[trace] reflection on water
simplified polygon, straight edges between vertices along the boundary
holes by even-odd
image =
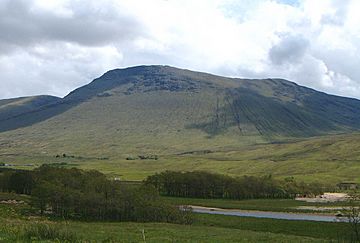
[[[268,218],[276,219],[295,220],[317,221],[328,222],[345,222],[347,218],[341,217],[332,216],[324,215],[304,214],[296,213],[274,212],[256,211],[234,210],[225,210],[209,208],[201,207],[193,207],[193,212],[198,213],[225,215],[244,217]]]

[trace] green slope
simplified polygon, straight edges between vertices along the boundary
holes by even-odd
[[[311,147],[332,138],[337,143],[340,136],[334,136],[315,138],[308,141],[309,137],[357,131],[360,127],[360,100],[328,95],[281,79],[248,80],[227,78],[164,66],[141,66],[132,68],[111,70],[87,85],[72,92],[63,99],[0,122],[0,162],[19,163],[67,162],[86,168],[94,168],[137,180],[162,169],[179,169],[188,170],[201,169],[227,173],[232,175],[273,173],[280,176],[317,174],[323,179],[336,181],[344,179],[354,179],[354,172],[359,172],[358,168],[357,155],[348,155],[346,163],[340,155],[338,161],[329,156],[325,147],[321,147],[318,152]],[[345,144],[341,144],[339,154],[346,157],[345,151],[355,149],[358,143],[346,138]],[[147,155],[157,154],[160,160],[125,160],[140,155]],[[65,153],[76,158],[54,158]],[[290,143],[270,144],[280,141],[294,141]],[[305,153],[298,153],[306,147],[309,151]],[[346,135],[350,138],[355,137],[357,142],[358,135]],[[306,141],[298,143],[293,139]]]
[[[304,87],[299,86],[294,83],[279,79],[252,80],[227,78],[164,66],[140,66],[131,68],[111,70],[89,84],[74,91],[56,104],[34,112],[23,117],[17,117],[11,121],[16,124],[20,120],[32,120],[29,126],[56,116],[61,117],[62,113],[87,103],[94,105],[93,116],[100,117],[106,122],[117,119],[115,112],[105,118],[100,116],[99,105],[112,107],[118,105],[123,101],[132,104],[142,99],[145,103],[141,108],[144,113],[148,110],[160,110],[162,117],[169,111],[176,102],[176,108],[179,112],[170,121],[183,120],[185,115],[187,120],[186,124],[182,124],[176,129],[198,129],[204,131],[210,136],[221,134],[232,128],[237,128],[239,135],[258,135],[267,137],[278,136],[310,136],[332,132],[360,129],[360,101],[355,99],[333,96]],[[151,115],[142,117],[141,125],[144,127],[157,118]],[[133,111],[123,104],[118,111],[128,113],[124,116],[130,116]],[[198,109],[202,115],[192,113],[193,108]],[[5,131],[4,125],[0,123],[0,130]]]
[[[192,109],[198,99],[207,105],[198,107],[203,116],[197,117],[193,114],[189,114],[184,128],[190,128],[200,129],[211,136],[221,134],[232,128],[237,128],[239,135],[259,135],[267,137],[278,136],[309,136],[342,130],[360,129],[360,100],[332,96],[299,86],[294,83],[278,79],[254,80],[232,79],[164,66],[143,66],[138,67],[110,71],[86,86],[76,90],[66,97],[65,101],[78,102],[92,100],[96,97],[106,98],[113,96],[118,97],[124,94],[128,96],[152,94],[156,97],[148,96],[149,103],[147,109],[164,109],[165,113],[168,106],[175,102],[179,103],[178,107],[186,112],[180,113],[178,117],[173,117],[172,121],[182,119],[181,115],[187,115],[187,110]],[[157,100],[163,95],[169,96],[168,101],[161,103]],[[188,100],[188,96],[194,97],[192,103],[182,104],[182,100]],[[142,121],[142,125],[155,118],[149,116]],[[106,102],[116,102],[113,98]]]
[[[52,96],[45,96],[40,96],[24,97],[4,100],[0,100],[0,132],[4,131],[11,130],[27,126],[37,121],[37,115],[33,112],[39,110],[46,109],[50,106],[54,105],[62,99]]]
[[[4,129],[6,121],[19,116],[23,115],[24,113],[28,113],[38,109],[47,105],[55,103],[61,100],[60,98],[52,96],[47,96],[38,96],[26,97],[16,98],[12,99],[0,100],[0,120],[1,128]]]

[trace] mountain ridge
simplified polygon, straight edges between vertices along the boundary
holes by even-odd
[[[146,66],[124,73],[121,69],[113,71],[78,89],[61,99],[56,98],[49,103],[5,121],[0,121],[0,161],[8,164],[30,166],[21,168],[34,168],[44,163],[88,169],[97,169],[117,177],[137,180],[166,169],[188,170],[202,170],[225,173],[235,176],[244,175],[262,175],[271,173],[275,176],[291,176],[305,178],[311,182],[320,178],[325,181],[358,180],[359,171],[360,121],[360,100],[329,95],[279,79],[252,80],[229,78],[174,68]]]
[[[53,96],[47,95],[40,95],[36,96],[33,96],[13,98],[0,100],[0,121],[6,120],[23,114],[27,112],[31,112],[35,109],[51,104],[53,104],[61,100],[61,98]]]
[[[88,84],[76,89],[61,99],[57,99],[26,110],[6,119],[7,125],[3,118],[0,127],[2,132],[32,125],[60,115],[68,110],[88,101],[115,96],[156,93],[157,92],[168,92],[174,94],[191,94],[195,96],[202,92],[212,94],[213,98],[207,97],[212,105],[212,111],[200,122],[196,121],[191,124],[187,124],[185,128],[202,130],[210,136],[214,136],[232,127],[237,127],[240,135],[244,133],[257,133],[261,136],[275,135],[296,136],[312,136],[337,131],[356,130],[360,128],[360,100],[331,95],[311,89],[283,79],[249,79],[231,78],[167,66],[156,65],[154,66],[139,66],[110,70]]]

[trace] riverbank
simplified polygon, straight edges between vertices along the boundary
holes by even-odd
[[[349,207],[353,205],[349,202],[333,202],[323,203],[313,202],[299,201],[292,199],[259,199],[241,200],[219,199],[207,199],[191,198],[169,197],[163,197],[163,199],[174,205],[194,205],[198,206],[214,208],[231,209],[241,210],[262,211],[279,212],[300,213],[312,213],[327,215],[334,215],[343,208]],[[360,202],[356,202],[358,207],[360,206]]]
[[[336,241],[345,242],[350,232],[346,223],[337,223],[306,221],[295,221],[271,219],[202,214],[194,213],[194,223],[191,225],[186,225],[162,223],[118,222],[90,222],[69,220],[65,221],[60,219],[56,220],[49,220],[48,218],[39,216],[35,217],[21,213],[27,210],[25,205],[12,205],[2,204],[0,207],[0,242],[22,242],[24,234],[29,236],[33,233],[30,229],[37,229],[37,225],[46,225],[55,231],[51,233],[65,232],[70,236],[78,238],[78,242],[143,242],[144,234],[147,242],[225,242],[319,242],[323,242]],[[30,242],[43,242],[35,237]],[[58,242],[60,240],[52,239],[45,242]]]

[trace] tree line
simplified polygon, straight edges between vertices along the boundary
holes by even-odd
[[[97,171],[86,171],[74,168],[70,169],[49,166],[44,165],[33,171],[9,170],[0,173],[0,190],[4,192],[12,192],[31,195],[31,206],[38,210],[42,214],[49,214],[63,218],[94,220],[126,221],[155,222],[191,223],[192,219],[191,210],[186,209],[180,209],[163,201],[154,187],[149,185],[133,186],[128,186],[120,182],[107,179],[105,175]]]
[[[158,190],[161,195],[181,197],[210,198],[243,199],[272,198],[293,198],[300,194],[301,195],[317,195],[322,194],[325,188],[321,185],[316,183],[308,184],[302,182],[298,182],[293,178],[287,178],[283,180],[274,179],[271,175],[259,177],[249,176],[245,176],[236,178],[224,175],[200,171],[190,172],[165,171],[148,177],[144,182],[147,185],[152,185]]]
[[[74,168],[70,169],[44,165],[32,171],[18,170],[0,170],[0,191],[7,192],[14,192],[20,194],[26,194],[31,196],[31,205],[42,214],[51,214],[57,217],[96,220],[173,222],[186,223],[192,222],[191,213],[185,208],[181,210],[164,202],[159,195],[183,197],[212,198],[241,199],[272,198],[293,198],[298,195],[317,195],[323,193],[324,187],[318,184],[309,184],[295,181],[292,177],[281,180],[275,179],[271,176],[254,177],[254,176],[233,177],[201,171],[189,172],[166,171],[150,176],[140,186],[128,185],[120,181],[110,180],[103,174],[95,170],[87,171]]]

